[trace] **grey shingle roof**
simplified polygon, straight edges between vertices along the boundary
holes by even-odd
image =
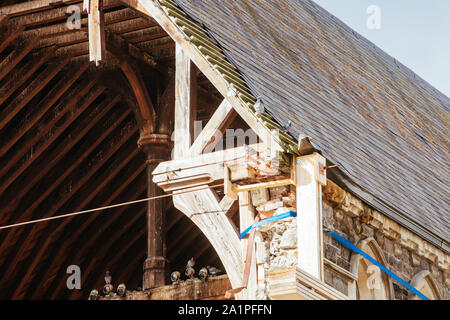
[[[271,115],[282,125],[292,121],[289,132],[296,139],[301,132],[308,135],[326,158],[341,165],[343,173],[369,194],[425,228],[439,238],[449,241],[449,174],[448,163],[449,145],[447,140],[450,99],[435,89],[393,58],[388,55],[326,11],[311,1],[305,0],[176,0],[180,7],[194,19],[203,24],[211,35],[222,47],[227,57],[238,69],[249,86],[254,96],[261,96]]]

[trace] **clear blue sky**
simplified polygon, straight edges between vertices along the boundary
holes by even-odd
[[[402,63],[443,93],[450,97],[450,0],[313,0],[318,4],[337,17],[346,24]],[[370,5],[377,5],[381,11],[381,28],[377,30],[367,28],[367,20],[370,15],[365,12]]]

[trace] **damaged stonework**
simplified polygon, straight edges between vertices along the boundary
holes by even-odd
[[[297,266],[297,225],[295,216],[281,220],[276,221],[260,227],[256,232],[255,240],[256,250],[257,278],[258,283],[257,292],[257,299],[266,300],[269,296],[267,280],[270,272],[280,269]],[[257,211],[263,216],[269,216],[281,214],[290,211],[296,211],[295,204],[295,195],[289,192],[289,187],[269,188],[270,200],[256,207]]]
[[[416,275],[425,271],[429,271],[429,276],[435,284],[442,299],[450,299],[450,289],[449,285],[450,271],[450,256],[397,223],[391,220],[377,211],[370,208],[361,201],[329,180],[323,191],[323,227],[336,231],[358,246],[365,241],[369,240],[379,248],[379,259],[384,259],[387,268],[410,284]],[[354,254],[348,249],[337,242],[325,233],[324,238],[325,270],[325,282],[352,298],[357,298],[356,288],[353,284],[359,280],[355,264],[352,264]],[[411,299],[410,292],[389,278],[393,288],[392,299],[400,300]]]

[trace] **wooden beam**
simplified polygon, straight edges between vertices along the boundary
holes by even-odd
[[[206,149],[208,150],[205,152],[212,151],[222,137],[224,131],[231,123],[234,119],[237,114],[227,100],[223,100],[206,125],[203,129],[190,148],[188,154],[190,156],[195,156],[201,154]]]
[[[156,113],[145,83],[137,67],[132,65],[128,60],[122,60],[121,64],[121,68],[123,72],[127,78],[134,93],[139,106],[140,113],[143,120],[143,129],[144,134],[149,134],[153,133],[156,125]]]
[[[77,117],[81,115],[81,113],[106,89],[103,87],[98,87],[84,97],[80,107],[62,126],[58,127],[54,133],[34,154],[32,158],[25,162],[7,178],[5,183],[0,187],[0,194],[4,192],[36,159],[54,142]],[[1,171],[1,176],[17,162],[14,161],[10,161]],[[27,150],[24,148],[14,156],[14,159],[19,159]]]
[[[57,228],[51,231],[51,235],[49,237],[47,232],[41,236],[46,239],[43,244],[39,246],[39,252],[33,258],[31,263],[27,267],[27,271],[21,281],[12,295],[13,299],[19,299],[23,294],[23,288],[26,284],[31,274],[34,270],[39,262],[41,256],[55,239],[57,234],[59,234],[72,219],[73,218],[68,218],[59,224]],[[78,211],[84,209],[92,200],[96,195],[129,161],[135,157],[139,150],[135,149],[136,151],[130,153],[129,152],[125,160],[120,159],[120,162],[116,166],[112,165],[114,172],[112,173],[109,172],[100,177],[102,182],[101,186],[96,187],[94,192],[90,192],[88,196],[84,197],[77,207],[73,211]],[[68,194],[60,201],[54,205],[46,215],[47,216],[52,216],[59,210],[63,203],[67,202],[74,194],[80,188],[85,185],[88,178],[98,170],[100,164],[97,164],[90,169],[91,174],[83,176],[77,183],[69,194]],[[19,253],[13,261],[12,261],[9,269],[13,266],[15,267],[18,259],[28,241],[24,241],[22,247],[18,250]],[[114,149],[104,156],[108,159],[118,149]],[[136,131],[134,130],[130,130],[133,134],[127,134],[124,140],[128,140]],[[8,270],[4,276],[7,279],[9,277],[11,270]],[[105,163],[106,159],[103,158],[100,162],[101,164]],[[47,229],[52,225],[50,224]],[[36,225],[35,227],[32,229],[36,229]],[[30,237],[32,233],[30,232]]]
[[[0,81],[28,54],[37,44],[41,38],[37,37],[33,38],[29,41],[27,41],[17,46],[0,64]]]
[[[140,218],[142,218],[145,213],[146,209],[147,208],[143,207],[132,214],[125,224],[121,224],[120,228],[114,232],[110,232],[112,238],[107,242],[102,243],[98,242],[99,239],[113,223],[117,221],[116,219],[106,219],[105,225],[103,223],[98,231],[89,235],[89,240],[84,245],[87,251],[91,250],[95,248],[95,252],[107,252],[106,247],[122,237],[122,235]],[[50,274],[54,274],[53,269],[58,268],[59,270],[56,276],[51,276],[48,281],[52,283],[44,282],[44,291],[47,287],[48,289],[44,294],[45,297],[49,292],[48,296],[57,297],[60,291],[64,286],[59,279],[60,277],[64,276],[65,270],[53,262],[54,268],[47,268],[50,270]],[[84,250],[76,250],[75,256],[67,255],[66,262],[62,264],[63,266],[68,265],[71,263],[79,263],[79,265],[91,264],[88,261],[89,257]],[[138,199],[145,196],[146,192],[146,187],[144,182],[138,186],[137,192],[134,192],[131,197],[125,197],[128,199]],[[130,208],[128,207],[121,207],[114,215],[120,218]],[[100,244],[100,247],[94,246],[95,243]]]
[[[90,61],[95,61],[96,67],[99,63],[103,58],[105,50],[104,18],[103,13],[102,0],[84,0],[83,6],[88,13],[88,25],[89,43]]]
[[[40,74],[35,77],[33,81],[29,84],[27,86],[6,108],[2,110],[2,114],[0,116],[0,130],[4,128],[7,123],[12,119],[46,86],[63,68],[70,60],[70,57],[68,57],[54,64],[49,64]]]
[[[256,300],[257,282],[256,264],[254,243],[249,243],[252,239],[245,238],[241,239],[242,257],[245,263],[250,263],[250,267],[249,271],[248,278],[247,288],[243,289],[239,294],[239,299],[250,300]],[[247,192],[239,192],[239,202],[240,232],[242,232],[251,225],[255,222],[255,210],[252,204],[250,192],[246,191]],[[250,245],[251,247],[251,258],[250,262],[245,261],[249,255],[247,251]]]
[[[124,39],[120,36],[114,33],[107,28],[106,29],[106,46],[107,50],[117,56],[131,66],[134,64],[130,61],[130,57],[140,60],[161,72],[165,72],[165,70],[159,67],[154,57],[142,50],[137,46]]]
[[[301,254],[298,255],[298,267],[319,280],[323,281],[324,277],[323,264],[323,246],[322,215],[322,185],[319,183],[321,179],[316,175],[319,173],[319,163],[325,163],[324,158],[315,152],[314,154],[295,158],[295,165],[297,184],[296,182],[297,208],[297,234],[298,250]]]
[[[173,132],[174,128],[175,99],[175,76],[173,75],[169,75],[169,79],[166,86],[165,90],[160,98],[158,107],[160,118],[157,124],[157,132],[161,134],[165,134],[171,136]]]
[[[0,88],[0,105],[4,102],[23,84],[45,63],[53,56],[56,47],[52,47],[40,53],[35,57],[34,57],[18,70],[12,76],[8,77],[8,81]]]
[[[211,190],[203,190],[199,191],[195,191],[195,198],[192,193],[178,194],[173,195],[174,206],[183,212],[199,227],[215,249],[219,256],[225,268],[233,287],[237,287],[241,285],[243,274],[243,262],[241,258],[241,245],[238,237],[225,212],[222,211],[216,196]]]
[[[89,226],[97,220],[102,212],[98,212],[88,217],[81,225],[82,226],[77,225],[73,232],[69,232],[70,236],[63,236],[63,242],[61,246],[49,257],[50,264],[46,269],[51,273],[55,268],[60,270],[61,266],[57,264],[57,258],[64,255],[67,250],[75,245],[77,240],[79,242],[80,237],[87,228]],[[141,166],[134,170],[134,172],[129,176],[121,184],[102,204],[102,206],[108,206],[115,200],[129,187],[130,183],[144,171],[146,167],[145,162]],[[97,232],[87,237],[88,241],[82,245],[86,248],[89,248],[101,234],[101,230],[106,230],[112,223],[116,221],[115,218],[121,216],[118,214],[114,214],[114,217],[110,216]],[[78,262],[81,256],[85,252],[82,250],[79,250],[75,256],[68,256],[67,259],[70,266],[70,261],[74,262]],[[117,213],[123,213],[128,207],[123,207]],[[139,216],[137,217],[131,217],[130,222],[135,221]],[[101,247],[97,245],[98,250],[100,251]],[[142,193],[139,189],[138,195]]]
[[[0,7],[0,13],[5,15],[12,16],[16,16],[28,14],[28,13],[52,9],[55,2],[55,0],[32,0],[34,1],[23,2],[2,7]],[[80,0],[58,0],[62,4],[67,5],[75,3],[80,2]]]
[[[0,53],[11,43],[20,35],[25,28],[25,26],[24,25],[21,25],[17,26],[13,26],[7,30],[2,32],[4,33],[0,44]]]
[[[101,261],[105,269],[103,270],[109,270],[116,265],[118,261],[123,258],[123,254],[127,252],[137,241],[142,239],[143,243],[145,243],[145,224],[141,225],[138,232],[133,232],[133,236],[123,243],[119,244],[117,243],[120,239],[121,236],[127,232],[137,224],[133,224],[126,228],[123,228],[121,232],[115,234],[113,240],[115,241],[108,241],[108,247],[102,252],[107,252],[108,256],[101,259],[92,259],[88,267],[86,268],[85,275],[92,277],[91,272],[95,272],[96,276],[93,276],[94,279],[98,279],[94,287],[100,287],[101,283],[104,283],[103,277],[98,276],[105,272],[102,270],[95,270],[94,267],[98,267],[97,262]],[[112,252],[111,248],[120,248],[119,252],[115,250]],[[70,298],[74,296],[77,293],[73,292],[71,293]],[[141,212],[146,210],[144,208]],[[56,298],[53,295],[52,298]]]
[[[22,193],[25,194],[29,191],[43,178],[47,175],[50,170],[57,166],[59,161],[82,139],[83,139],[88,132],[117,104],[120,98],[117,96],[106,98],[100,105],[100,112],[88,122],[82,125],[82,130],[77,134],[72,136],[61,144],[61,148],[56,148],[48,157],[49,161],[44,162],[45,166],[40,168],[35,175],[30,180]],[[84,154],[73,158],[74,162],[70,164],[70,166],[64,170],[52,184],[47,186],[41,193],[37,199],[24,211],[24,216],[25,218],[39,206],[70,173],[84,160],[86,155],[93,151],[112,131],[118,127],[131,112],[132,111],[128,110],[123,114],[107,128],[96,138],[94,143],[90,143]]]
[[[81,65],[69,65],[69,68],[67,68],[64,76],[47,94],[39,103],[34,109],[41,111],[35,113],[36,115],[30,119],[27,123],[13,134],[11,134],[9,139],[0,148],[0,157],[3,157],[9,149],[33,127],[47,112],[59,98],[67,92],[67,91],[82,74],[86,71],[89,64],[85,63]],[[68,71],[77,70],[73,74]]]
[[[45,25],[54,24],[59,21],[67,20],[69,14],[67,11],[69,7],[65,5],[60,7],[52,7],[44,11],[40,11],[31,13],[24,15],[13,17],[10,19],[12,24],[25,26],[28,28],[32,27],[36,27],[40,25]],[[121,6],[120,0],[103,0],[103,9],[110,9],[116,7]],[[83,0],[76,0],[75,2],[70,4],[70,6],[75,6],[79,8],[81,14],[83,11]],[[0,7],[0,12],[2,9]]]
[[[173,155],[173,159],[180,159],[185,158],[193,140],[194,121],[195,119],[196,109],[196,74],[189,57],[180,46],[176,46],[176,53],[175,88],[175,118],[174,131],[175,137]]]

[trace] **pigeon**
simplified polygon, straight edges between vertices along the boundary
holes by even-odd
[[[194,276],[195,272],[194,268],[190,267],[186,267],[185,274],[190,279],[192,280]]]
[[[282,125],[280,128],[284,131],[288,131],[292,125],[291,119],[290,121],[289,119],[286,125]]]
[[[172,284],[179,284],[181,276],[180,272],[179,271],[175,271],[173,272],[172,272],[170,277],[172,282]]]
[[[117,292],[118,296],[123,297],[126,295],[126,288],[125,284],[121,283],[122,284],[119,284],[117,288]]]
[[[187,267],[186,265],[187,269],[189,267],[191,267],[191,268],[195,266],[195,261],[193,257],[191,257],[191,258],[187,263]]]
[[[215,267],[212,267],[208,265],[207,267],[206,267],[210,275],[213,276],[220,274],[222,271],[219,269]]]
[[[94,289],[90,292],[89,299],[90,300],[98,300],[99,296],[98,290]]]
[[[260,97],[258,97],[256,102],[254,106],[255,110],[256,113],[259,114],[263,114],[265,112],[265,108],[262,100]]]
[[[103,289],[103,293],[106,295],[109,295],[113,290],[113,286],[111,284],[111,275],[109,271],[108,272],[107,270],[104,278],[106,283]]]
[[[208,269],[206,268],[201,268],[199,271],[198,275],[200,279],[200,280],[205,281],[208,275]]]

